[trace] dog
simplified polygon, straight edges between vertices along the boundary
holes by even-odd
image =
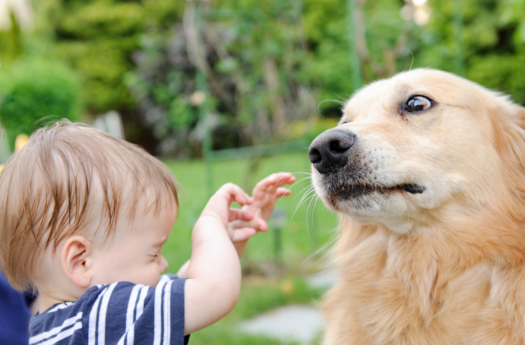
[[[328,208],[340,215],[340,229],[334,249],[340,280],[326,295],[322,303],[326,324],[323,345],[446,344],[525,344],[525,108],[514,103],[506,96],[450,73],[429,69],[415,69],[371,84],[356,92],[344,105],[342,117],[337,127],[320,134],[312,143],[308,152],[312,167],[312,182],[317,193]]]

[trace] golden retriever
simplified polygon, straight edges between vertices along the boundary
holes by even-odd
[[[310,146],[309,155],[313,168],[312,180],[316,190],[326,206],[340,215],[340,233],[335,249],[336,263],[342,280],[326,294],[323,306],[327,325],[323,341],[324,345],[359,344],[469,344],[525,344],[525,108],[513,103],[505,96],[449,73],[428,69],[417,69],[375,82],[357,92],[344,106],[344,113],[338,126],[318,136]]]

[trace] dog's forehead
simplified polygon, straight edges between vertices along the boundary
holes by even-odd
[[[467,89],[470,93],[476,88],[474,83],[447,72],[429,69],[418,69],[413,71],[403,72],[398,74],[390,78],[377,81],[370,84],[362,89],[358,90],[345,105],[345,113],[349,114],[353,112],[358,112],[377,104],[390,105],[394,105],[404,101],[409,97],[416,95],[421,95],[429,97],[438,102],[453,102],[450,100],[457,100],[457,94],[464,94]]]

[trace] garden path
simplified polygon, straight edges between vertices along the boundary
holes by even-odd
[[[242,322],[239,326],[240,331],[245,333],[261,335],[277,339],[283,342],[295,342],[301,345],[310,345],[315,338],[322,332],[324,325],[321,312],[318,308],[308,305],[292,305],[274,309],[249,320]],[[307,279],[309,285],[315,288],[326,290],[333,286],[337,282],[338,278],[336,272],[332,270],[326,270],[310,276]]]

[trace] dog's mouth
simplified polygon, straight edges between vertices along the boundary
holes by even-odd
[[[346,200],[358,198],[362,196],[367,195],[372,193],[387,194],[397,191],[402,191],[407,192],[411,194],[420,194],[424,192],[426,188],[421,185],[410,183],[406,184],[401,184],[393,186],[384,186],[368,184],[347,184],[340,186],[337,188],[329,188],[328,194],[332,200],[338,199],[339,200]]]

